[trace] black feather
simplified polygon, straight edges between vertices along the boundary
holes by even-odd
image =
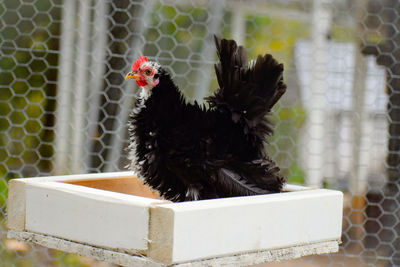
[[[234,172],[224,168],[220,168],[218,172],[218,178],[217,182],[220,193],[227,196],[236,195],[250,195],[265,194],[270,193],[270,191],[262,189],[253,184],[250,184],[250,182],[245,180],[241,176]]]
[[[217,78],[220,88],[215,91],[214,95],[207,98],[210,106],[232,114],[232,119],[236,121],[240,118],[242,122],[247,124],[248,132],[255,134],[260,138],[264,136],[272,134],[271,124],[265,117],[271,110],[275,104],[285,92],[286,86],[283,82],[283,65],[278,63],[271,55],[258,56],[254,64],[248,65],[246,52],[242,46],[238,47],[235,41],[223,39],[222,40],[215,36],[215,41],[220,62],[215,64]]]
[[[158,74],[159,84],[153,88],[150,96],[145,99],[139,99],[129,121],[131,168],[149,185],[160,192],[164,198],[174,201],[182,201],[213,198],[262,194],[280,192],[285,181],[274,162],[267,157],[264,148],[266,137],[272,133],[271,125],[265,117],[284,92],[286,88],[282,78],[283,66],[275,61],[271,55],[259,56],[254,64],[248,64],[245,49],[232,41],[215,37],[217,52],[220,61],[215,64],[215,70],[220,88],[206,100],[211,104],[209,109],[196,103],[192,104],[187,103],[167,72],[160,67]]]

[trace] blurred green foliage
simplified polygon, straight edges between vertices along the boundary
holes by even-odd
[[[0,7],[8,11],[2,15],[3,20],[8,23],[1,28],[0,33],[1,42],[0,52],[2,56],[0,60],[0,92],[0,177],[12,178],[22,176],[34,176],[40,173],[48,173],[51,169],[51,158],[53,153],[52,142],[54,138],[54,134],[51,128],[54,124],[54,116],[57,74],[59,37],[61,9],[57,6],[62,1],[39,0],[32,4],[20,5],[19,1],[5,0]],[[16,19],[16,11],[12,10],[18,7],[18,14],[24,19]]]
[[[287,18],[277,17],[262,17],[249,15],[247,18],[245,47],[252,48],[247,50],[250,58],[254,58],[260,54],[271,53],[278,61],[283,63],[286,70],[284,74],[286,77],[290,72],[290,67],[293,63],[293,49],[295,42],[299,39],[309,37],[309,26],[305,23]],[[305,110],[301,107],[300,103],[293,103],[293,106],[288,107],[280,105],[278,103],[274,108],[272,114],[275,127],[274,134],[269,140],[270,144],[266,146],[268,153],[277,163],[280,167],[283,175],[288,178],[289,183],[304,183],[304,172],[298,162],[298,146],[299,130],[303,125],[305,121]]]
[[[270,139],[271,145],[266,147],[268,154],[272,156],[277,161],[277,165],[280,166],[283,175],[288,178],[289,183],[304,184],[304,177],[305,173],[298,162],[298,146],[297,146],[299,135],[299,130],[304,125],[306,117],[305,111],[301,106],[297,104],[291,107],[279,107],[279,103],[273,110],[273,119],[275,126],[274,134]]]
[[[28,177],[50,172],[52,167],[51,161],[53,152],[52,144],[54,137],[53,132],[57,75],[58,55],[61,9],[60,8],[61,0],[40,0],[30,3],[12,0],[5,0],[0,2],[0,13],[4,22],[0,27],[0,159],[0,221],[4,222],[0,225],[1,234],[3,234],[7,189],[8,179],[24,176]],[[3,242],[0,251],[0,258],[1,266],[42,266],[44,256],[37,253],[28,257],[24,257],[26,252],[17,252],[10,249]],[[64,258],[55,258],[52,266],[66,266]],[[0,240],[4,241],[5,236],[0,236]]]
[[[299,21],[288,19],[290,18],[275,17],[271,18],[267,17],[251,16],[247,16],[246,34],[247,35],[245,47],[251,47],[252,49],[248,51],[249,57],[254,58],[260,54],[271,53],[278,61],[284,63],[287,70],[291,66],[293,58],[292,54],[294,45],[296,40],[309,37],[309,26],[306,24]]]

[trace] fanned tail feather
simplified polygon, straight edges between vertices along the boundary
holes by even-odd
[[[262,133],[268,135],[272,134],[272,129],[267,125],[269,124],[264,118],[285,92],[286,86],[283,81],[283,64],[279,64],[269,53],[263,56],[258,56],[256,60],[248,64],[247,55],[243,47],[237,45],[234,40],[219,39],[215,35],[215,40],[218,56],[220,61],[215,64],[215,69],[218,82],[220,88],[211,96],[206,99],[209,103],[211,107],[221,111],[231,113],[232,120],[236,122],[243,121],[249,129],[260,127]]]
[[[247,180],[252,182],[258,187],[264,188],[268,188],[269,192],[281,192],[283,185],[287,180],[280,174],[280,170],[273,161],[267,158],[263,158],[259,159],[239,165],[238,171],[243,174],[243,175]]]

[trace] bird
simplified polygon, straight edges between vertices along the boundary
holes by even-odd
[[[270,119],[271,109],[286,91],[286,85],[283,80],[284,66],[276,61],[271,54],[260,55],[249,63],[244,46],[238,46],[234,40],[224,39],[214,36],[218,59],[214,66],[219,87],[209,96],[205,98],[203,104],[187,101],[184,95],[174,83],[169,73],[158,63],[141,56],[132,64],[130,72],[126,74],[125,79],[134,79],[141,90],[137,97],[135,105],[128,120],[129,143],[128,148],[129,169],[133,170],[142,181],[158,192],[162,198],[175,202],[192,201],[208,199],[257,195],[281,192],[286,180],[276,163],[267,154],[265,148],[268,143],[268,137],[273,134],[273,126]]]

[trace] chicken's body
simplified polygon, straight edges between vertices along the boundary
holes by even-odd
[[[227,53],[229,49],[226,45],[233,46],[233,53],[242,52],[233,41],[215,39],[221,61],[216,67],[217,75],[221,87],[209,100],[210,108],[188,103],[165,70],[158,66],[156,73],[152,79],[156,81],[150,90],[143,89],[142,97],[138,100],[130,121],[130,151],[131,167],[145,182],[158,191],[164,198],[174,201],[182,201],[280,192],[284,180],[275,164],[266,156],[264,146],[266,136],[272,133],[265,116],[276,101],[285,89],[282,79],[283,68],[269,54],[267,61],[260,67],[269,73],[261,73],[260,79],[270,78],[270,88],[255,88],[259,91],[248,92],[241,96],[240,90],[253,90],[244,84],[238,89],[228,83],[238,79],[245,79],[254,83],[253,87],[262,81],[251,81],[258,78],[251,73],[258,70],[257,63],[252,67],[243,66],[241,77],[226,77],[227,67],[235,69],[234,65],[225,61],[238,60],[234,58],[227,59],[220,53]],[[246,101],[250,101],[254,106],[246,106]],[[243,63],[235,62],[236,66]],[[228,90],[235,90],[233,94]]]

